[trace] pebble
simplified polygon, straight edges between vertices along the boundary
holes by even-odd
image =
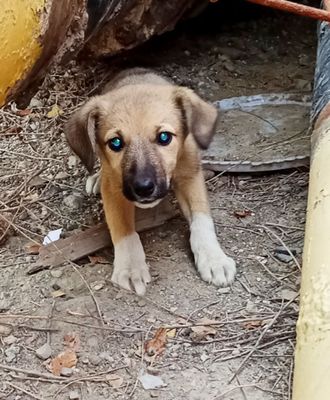
[[[102,359],[97,355],[93,355],[93,354],[89,357],[89,361],[92,365],[97,366],[101,363]]]
[[[69,175],[65,172],[58,172],[60,173],[56,174],[55,179],[58,180],[66,179]]]
[[[68,165],[69,167],[73,167],[77,165],[77,157],[76,157],[72,155],[70,157],[69,155],[68,161]]]
[[[12,346],[7,349],[6,349],[4,353],[5,353],[5,361],[9,363],[14,362],[12,361],[16,360],[16,357],[20,350],[21,349],[17,346]]]
[[[46,360],[51,357],[52,353],[52,350],[49,344],[47,343],[46,343],[40,347],[36,350],[36,354],[38,358],[42,360]]]
[[[110,363],[114,362],[115,361],[113,357],[111,356],[109,352],[101,352],[99,356],[100,356],[101,359],[106,361]]]
[[[81,196],[77,196],[77,195],[72,194],[66,197],[65,197],[63,201],[64,205],[71,209],[76,209],[76,210],[81,208],[83,204],[83,199]]]
[[[6,325],[1,325],[0,323],[0,337],[5,336],[10,337],[7,335],[13,336],[9,334],[12,332],[12,328],[11,327]]]
[[[80,398],[79,393],[76,391],[73,391],[69,392],[69,399],[72,400],[79,400]]]
[[[6,337],[1,340],[7,345],[11,345],[17,342],[17,338],[13,335],[10,335]]]
[[[292,261],[293,259],[288,250],[281,246],[275,248],[274,253],[275,258],[284,263],[288,263]],[[297,255],[297,250],[293,249],[290,249],[291,253],[295,256]]]
[[[50,272],[51,276],[55,278],[59,278],[63,275],[63,271],[60,269],[52,269]]]
[[[231,292],[231,288],[229,287],[225,287],[223,288],[219,288],[217,291],[218,294],[226,294]]]
[[[73,374],[73,369],[65,367],[63,367],[60,372],[60,375],[64,377],[71,377]]]
[[[10,309],[11,303],[10,299],[0,299],[0,313],[2,313],[8,311]]]
[[[137,304],[138,304],[139,307],[145,307],[147,303],[146,300],[142,299],[140,299]]]

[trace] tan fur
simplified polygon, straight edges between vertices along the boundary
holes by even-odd
[[[191,224],[195,215],[204,214],[208,217],[210,213],[207,195],[199,158],[199,147],[206,148],[213,137],[217,114],[215,108],[201,99],[190,89],[176,86],[171,82],[149,71],[141,69],[135,69],[122,72],[107,85],[102,95],[92,98],[70,119],[66,133],[69,144],[91,172],[94,163],[96,149],[101,161],[101,190],[106,218],[114,245],[120,243],[135,232],[134,219],[134,202],[127,198],[125,190],[125,182],[139,173],[151,174],[160,188],[160,197],[166,194],[171,182],[184,214]],[[165,146],[160,145],[156,142],[157,134],[163,130],[174,134],[171,144]],[[108,147],[109,140],[117,136],[124,140],[124,148],[119,152],[115,152]],[[141,293],[141,281],[138,289]],[[127,282],[121,285],[127,288]]]

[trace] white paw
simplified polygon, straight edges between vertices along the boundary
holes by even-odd
[[[86,181],[85,189],[87,194],[89,195],[93,194],[95,195],[100,193],[100,180],[101,182],[100,172],[98,172],[94,174],[89,176]]]
[[[196,266],[199,272],[202,279],[207,282],[213,284],[217,286],[229,286],[233,282],[236,272],[236,268],[234,260],[224,254],[219,245],[215,248],[205,246],[203,249],[201,248],[194,253],[195,260]]]
[[[145,255],[138,235],[135,233],[126,237],[115,246],[115,251],[114,270],[111,279],[113,283],[127,290],[134,290],[139,296],[143,296],[145,294],[147,285],[151,280],[151,278],[148,267],[145,260]]]
[[[205,214],[199,213],[193,215],[192,222],[190,228],[191,232],[190,241],[192,252],[193,252],[196,266],[203,280],[209,283],[212,283],[217,286],[228,286],[233,282],[236,272],[236,267],[233,259],[225,255],[218,242],[211,217]]]

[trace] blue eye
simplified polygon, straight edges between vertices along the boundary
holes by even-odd
[[[169,132],[163,131],[158,134],[157,139],[158,144],[163,145],[161,146],[166,146],[170,144],[172,140],[173,135]]]
[[[124,145],[124,144],[123,140],[119,137],[114,137],[108,141],[108,145],[112,151],[118,152],[121,151]]]

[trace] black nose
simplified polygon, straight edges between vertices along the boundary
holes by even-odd
[[[140,197],[147,197],[151,195],[154,192],[155,186],[154,180],[148,177],[142,177],[140,178],[135,180],[133,184],[133,189],[136,195]]]

